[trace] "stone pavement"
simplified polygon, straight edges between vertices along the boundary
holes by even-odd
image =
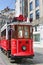
[[[20,63],[12,63],[14,64],[10,63],[10,62],[7,57],[8,56],[4,55],[0,50],[0,65],[43,65],[43,49],[41,48],[34,48],[35,54],[34,58],[32,59],[24,59],[26,60]]]
[[[0,65],[5,65],[5,64],[0,56]]]

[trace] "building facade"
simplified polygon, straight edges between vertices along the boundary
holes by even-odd
[[[7,7],[3,10],[1,10],[0,17],[0,29],[6,22],[10,23],[11,21],[15,16],[15,9],[11,9]]]
[[[28,16],[29,20],[32,19],[32,22],[31,22],[33,25],[33,34],[34,46],[37,47],[41,47],[42,49],[43,45],[43,0],[28,0]]]
[[[39,24],[39,25],[33,27],[33,39],[34,47],[38,47],[43,48],[43,24]]]
[[[16,16],[19,16],[21,13],[22,15],[27,17],[28,15],[28,0],[16,0],[15,6],[15,10]]]
[[[15,17],[15,9],[11,9],[7,7],[5,9],[1,11],[1,14],[9,18],[12,17],[12,18]]]

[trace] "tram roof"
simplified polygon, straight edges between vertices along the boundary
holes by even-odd
[[[9,24],[7,25],[33,25],[29,22],[14,22]]]
[[[1,32],[7,28],[7,24],[6,24],[1,28]]]
[[[12,22],[14,23],[7,24],[7,23],[1,28],[1,32],[7,28],[7,26],[12,25],[33,25],[31,23],[27,22]]]

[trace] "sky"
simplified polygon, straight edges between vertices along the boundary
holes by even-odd
[[[15,0],[0,0],[0,10],[2,10],[7,7],[8,7],[12,9],[16,8],[15,7]]]

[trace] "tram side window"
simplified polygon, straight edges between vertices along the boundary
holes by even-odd
[[[18,38],[23,38],[23,26],[18,26]]]
[[[6,39],[6,30],[5,30],[1,32],[1,39]]]
[[[10,41],[11,37],[11,28],[8,32],[8,38]]]
[[[24,26],[24,38],[29,38],[29,26]]]
[[[15,25],[12,26],[11,34],[11,38],[14,38],[12,39],[17,38],[17,26]]]

